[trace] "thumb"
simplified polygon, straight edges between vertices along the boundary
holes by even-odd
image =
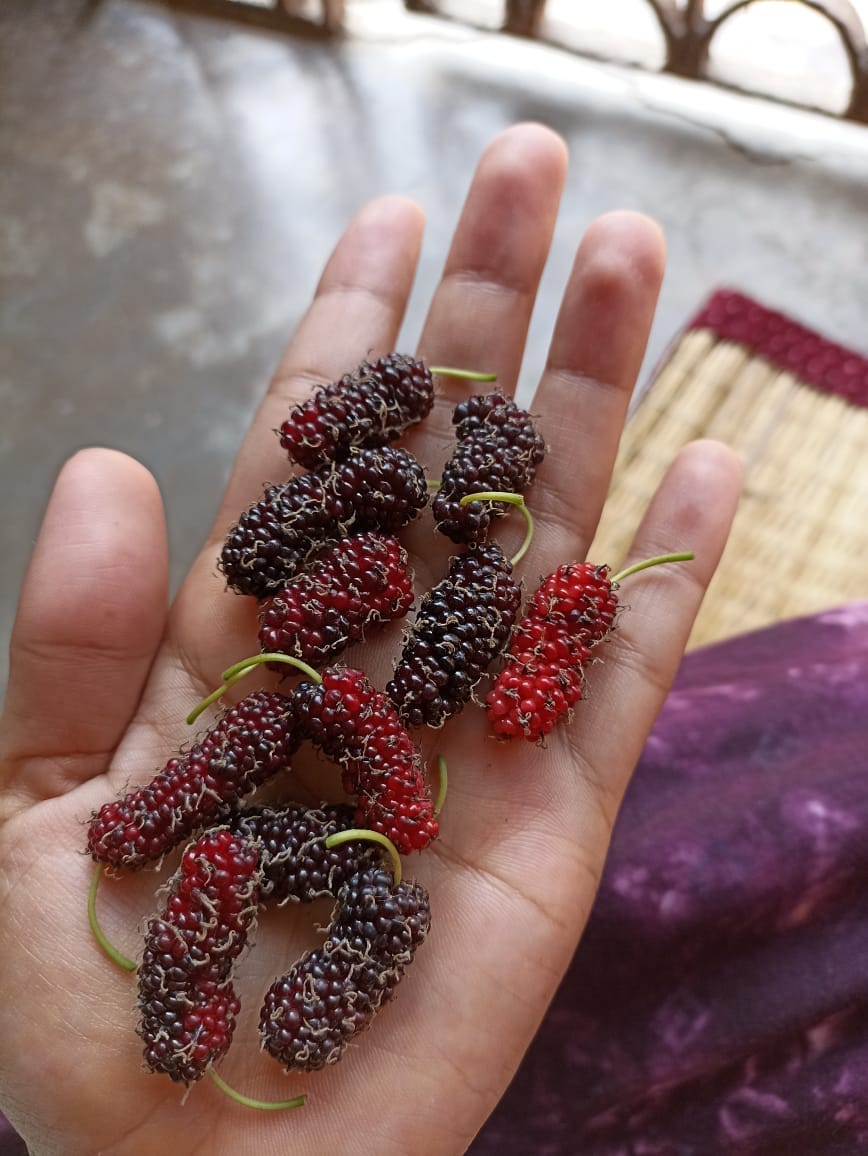
[[[22,588],[10,649],[10,675],[0,735],[0,789],[25,804],[62,793],[78,783],[104,771],[135,710],[163,631],[167,612],[167,541],[162,503],[155,480],[145,468],[126,455],[102,448],[80,451],[60,470]]]

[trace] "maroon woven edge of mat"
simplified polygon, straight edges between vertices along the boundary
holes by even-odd
[[[868,407],[868,358],[828,339],[782,313],[772,309],[735,290],[721,289],[712,294],[687,326],[688,330],[709,329],[720,338],[744,345],[782,370],[791,373],[811,386],[839,396],[856,405]]]

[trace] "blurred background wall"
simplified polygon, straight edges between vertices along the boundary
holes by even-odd
[[[168,508],[174,584],[184,571],[208,526],[241,434],[310,295],[333,242],[357,207],[380,192],[401,192],[418,199],[428,213],[428,235],[401,346],[412,348],[477,156],[496,131],[520,119],[537,119],[563,133],[573,162],[554,248],[541,292],[521,384],[527,392],[540,369],[554,313],[581,232],[597,213],[628,206],[655,215],[669,235],[670,263],[644,376],[708,293],[730,284],[865,352],[868,294],[868,128],[834,118],[616,64],[590,61],[550,47],[406,11],[399,0],[347,0],[344,34],[328,39],[299,27],[282,32],[143,0],[16,0],[0,7],[0,486],[2,518],[0,637],[5,652],[17,591],[53,478],[64,459],[83,445],[104,444],[132,453],[156,474]],[[809,35],[803,45],[812,67],[789,88],[841,107],[848,87],[838,47]],[[625,59],[655,53],[654,27],[598,3],[615,18]]]

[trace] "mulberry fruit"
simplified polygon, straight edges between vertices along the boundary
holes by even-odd
[[[390,999],[395,987],[395,972],[376,960],[364,961],[341,945],[329,942],[322,947],[307,952],[285,976],[275,982],[266,994],[261,1012],[260,1033],[263,1048],[289,1070],[315,1071],[338,1061],[354,1036],[368,1028],[381,1005]]]
[[[187,751],[171,759],[149,784],[103,806],[91,819],[88,832],[88,849],[96,861],[134,871],[160,858],[189,835],[208,826],[240,798],[287,766],[301,741],[292,700],[280,693],[254,692],[237,705],[228,709],[210,731]]]
[[[521,601],[520,589],[512,577],[512,567],[497,544],[492,542],[452,558],[447,575],[423,599],[386,692],[406,727],[439,726],[463,708],[480,678],[506,645]]]
[[[488,716],[495,734],[506,739],[521,736],[531,741],[542,739],[582,696],[583,668],[595,647],[607,637],[616,623],[619,584],[635,573],[665,563],[688,561],[695,556],[690,552],[661,555],[640,561],[610,577],[609,566],[586,563],[564,564],[542,581],[529,603],[525,615],[513,631],[508,657],[487,698]]]
[[[419,885],[403,882],[396,887],[389,872],[373,869],[357,875],[341,890],[325,944],[303,956],[286,975],[274,983],[266,995],[259,1020],[262,1046],[289,1070],[315,1071],[338,1061],[349,1043],[370,1025],[378,1010],[390,999],[430,926],[430,906],[427,892]]]
[[[267,599],[261,606],[259,640],[263,652],[288,654],[317,668],[338,655],[347,645],[362,638],[367,627],[405,616],[413,602],[413,582],[405,551],[395,537],[365,534],[346,539],[321,554],[309,568],[294,578],[278,593]]]
[[[542,582],[530,600],[523,617],[514,629],[506,662],[487,697],[488,716],[495,734],[503,738],[523,737],[533,742],[543,738],[582,696],[584,667],[590,657],[592,648],[604,639],[613,627],[617,609],[616,587],[610,578],[609,568],[588,563],[563,564]]]
[[[353,451],[347,459],[315,473],[299,474],[283,484],[269,487],[259,501],[247,509],[229,533],[223,547],[219,564],[230,588],[242,594],[263,598],[278,591],[300,571],[315,552],[350,535],[371,531],[391,535],[411,521],[428,502],[428,491],[423,468],[408,452],[396,446]]]
[[[480,500],[461,505],[461,499],[478,492],[507,492],[521,494],[533,481],[537,467],[545,455],[545,443],[535,428],[530,415],[500,392],[471,396],[455,408],[452,421],[456,428],[457,445],[443,470],[441,484],[432,507],[437,529],[457,543],[477,543],[485,539],[492,520],[506,513],[503,505]]]
[[[342,459],[354,448],[382,446],[397,439],[410,426],[424,419],[431,410],[435,398],[432,374],[423,364],[408,356],[392,353],[371,364],[363,362],[356,371],[320,388],[310,400],[294,408],[279,430],[281,444],[292,459],[307,469],[317,469],[328,462]]]
[[[142,962],[138,968],[140,1021],[138,1031],[144,1041],[144,1060],[149,1071],[166,1073],[172,1080],[188,1084],[202,1078],[210,1065],[225,1054],[231,1042],[239,1004],[231,983],[232,965],[246,944],[258,908],[259,852],[256,844],[234,835],[224,827],[207,832],[193,847],[187,850],[169,886],[169,896],[161,916],[149,921]]]
[[[421,758],[389,699],[373,687],[362,671],[331,666],[322,672],[322,684],[300,683],[294,695],[299,726],[314,745],[340,766],[345,790],[357,798],[356,824],[386,835],[402,854],[424,849],[438,833],[431,795],[426,783]]]
[[[307,903],[326,897],[334,898],[350,877],[365,868],[380,862],[384,852],[375,844],[364,840],[353,840],[328,849],[325,844],[330,835],[352,828],[355,824],[355,807],[350,804],[323,804],[318,808],[307,808],[297,803],[284,806],[266,806],[246,809],[231,816],[228,822],[232,831],[256,843],[260,850],[261,881],[260,890],[262,900],[281,904],[291,901]]]
[[[380,961],[388,961],[392,967],[403,967],[410,963],[417,948],[425,939],[430,928],[430,907],[427,892],[418,884],[403,881],[396,887],[391,871],[374,865],[350,877],[340,892],[337,912],[329,931],[329,938],[344,944],[361,957],[371,956]]]

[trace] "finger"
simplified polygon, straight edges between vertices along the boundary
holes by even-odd
[[[672,552],[693,551],[693,561],[662,565],[641,572],[624,581],[617,593],[621,610],[617,628],[600,648],[601,663],[589,667],[587,695],[571,733],[579,772],[593,790],[610,829],[628,781],[649,732],[671,687],[702,600],[720,559],[739,500],[742,472],[739,457],[722,443],[702,439],[685,446],[667,472],[640,525],[625,566],[638,560]]]
[[[580,244],[554,330],[547,361],[531,411],[538,414],[549,451],[528,500],[540,518],[529,563],[544,573],[563,560],[584,557],[595,531],[606,496],[631,394],[644,356],[664,272],[665,242],[658,224],[635,212],[614,212],[601,217],[590,226]]]
[[[567,167],[566,147],[560,137],[540,125],[525,124],[510,128],[496,138],[481,157],[463,208],[439,285],[436,289],[420,340],[420,356],[429,363],[497,373],[497,388],[512,393],[518,376],[534,302],[551,243]],[[467,394],[467,384],[443,378],[438,381],[438,404],[426,422],[425,435],[443,440],[449,430],[453,405]]]
[[[374,201],[359,212],[339,241],[324,270],[311,305],[299,325],[243,443],[217,517],[211,541],[220,541],[244,508],[259,497],[266,483],[282,480],[290,475],[290,465],[275,433],[293,405],[311,395],[314,387],[335,380],[365,360],[394,350],[418,263],[424,225],[423,212],[414,202],[391,195]]]
[[[292,468],[274,433],[292,404],[309,396],[314,385],[336,379],[365,359],[394,349],[416,271],[424,224],[422,210],[412,202],[400,197],[383,197],[367,205],[352,221],[329,258],[311,304],[287,349],[241,448],[213,529],[173,602],[166,644],[148,690],[145,704],[156,718],[159,703],[171,700],[182,716],[204,691],[219,682],[220,671],[257,645],[257,608],[255,600],[227,593],[225,580],[216,565],[226,533],[244,509],[261,496],[264,485],[288,477]],[[240,655],[239,639],[248,639]]]
[[[114,451],[95,449],[80,452],[64,466],[55,485],[24,583],[11,643],[9,684],[3,723],[3,785],[26,801],[53,796],[103,771],[135,710],[164,628],[167,609],[168,563],[164,515],[158,488],[151,474],[135,460]]]

